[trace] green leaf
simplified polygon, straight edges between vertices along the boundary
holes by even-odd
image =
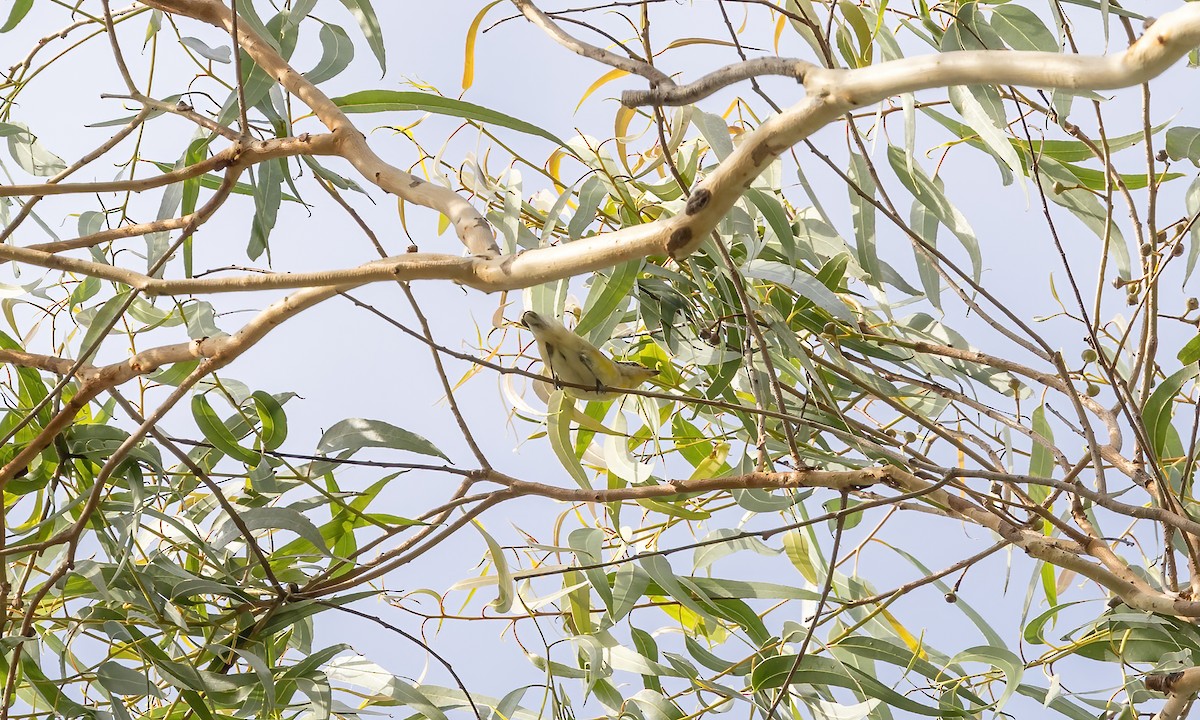
[[[382,72],[386,72],[386,51],[380,25],[370,0],[341,0],[342,4],[348,9],[357,22],[380,66]]]
[[[1033,477],[1051,478],[1054,468],[1054,457],[1051,451],[1041,443],[1034,439],[1032,443],[1029,466],[1029,475]],[[1032,431],[1048,443],[1053,444],[1053,431],[1045,416],[1045,405],[1039,405],[1032,414]],[[1030,485],[1028,489],[1031,496],[1036,502],[1040,502],[1048,496],[1050,490],[1044,486],[1036,485]]]
[[[1108,4],[1110,13],[1117,15],[1140,21],[1146,19],[1146,16],[1133,11],[1115,6],[1109,4],[1109,0],[1062,0],[1064,3],[1084,7],[1095,10],[1097,10]]]
[[[224,64],[228,64],[232,62],[232,54],[229,46],[225,45],[214,48],[209,46],[201,40],[194,37],[186,36],[179,39],[181,43],[207,59]]]
[[[341,420],[324,433],[317,446],[317,451],[322,454],[327,454],[340,451],[348,451],[352,454],[365,447],[381,447],[408,451],[449,460],[450,459],[428,440],[416,434],[382,421],[358,418]]]
[[[829,658],[806,654],[790,681],[794,685],[810,684],[816,686],[829,686],[846,688],[860,698],[877,698],[893,708],[928,717],[966,717],[966,712],[949,708],[935,708],[923,705],[907,698],[868,674],[850,665],[839,663]],[[751,685],[757,691],[781,687],[796,663],[796,656],[787,655],[768,658],[757,665],[751,675]]]
[[[107,459],[129,436],[128,432],[112,425],[96,424],[76,424],[68,430],[66,438],[71,454],[90,458],[100,463]],[[144,462],[157,471],[162,470],[162,461],[159,449],[153,445],[137,445],[129,454],[130,459]]]
[[[1166,135],[1166,152],[1171,159],[1176,161],[1186,159],[1190,161],[1195,165],[1200,166],[1200,128],[1181,126],[1168,128]]]
[[[930,303],[936,308],[942,309],[940,296],[941,286],[941,278],[937,270],[939,262],[938,258],[917,248],[914,243],[913,253],[924,292]],[[939,224],[936,217],[919,201],[913,200],[910,211],[910,225],[927,246],[936,249]]]
[[[1182,364],[1189,365],[1200,360],[1200,335],[1197,335],[1187,342],[1176,356]]]
[[[740,269],[746,277],[771,281],[789,288],[836,318],[849,322],[854,322],[854,315],[840,298],[814,277],[794,267],[773,261],[754,259]]]
[[[19,166],[29,174],[40,177],[54,176],[67,168],[65,161],[45,148],[27,126],[22,123],[0,123],[0,136],[6,136],[10,154]]]
[[[199,366],[199,360],[189,360],[176,363],[161,369],[149,377],[152,381],[166,385],[177,386]]]
[[[980,662],[1001,670],[1005,676],[1005,688],[992,707],[992,711],[999,712],[1011,697],[1020,683],[1024,673],[1024,664],[1020,658],[1006,649],[987,646],[977,646],[958,653],[949,661],[948,665],[964,662]]]
[[[817,600],[820,595],[816,592],[804,589],[793,585],[753,581],[745,581],[722,578],[710,578],[697,576],[688,578],[688,584],[707,595],[725,598],[750,599],[784,599]]]
[[[737,624],[747,633],[752,641],[759,645],[765,645],[769,640],[770,634],[760,616],[744,600],[730,598],[714,599],[712,603],[714,610],[724,619]]]
[[[851,217],[856,244],[855,251],[858,262],[865,274],[864,282],[875,287],[880,287],[883,281],[880,262],[877,249],[876,208],[872,201],[878,192],[868,164],[861,154],[851,152],[849,157],[848,170],[852,183],[847,185],[851,209]]]
[[[682,502],[675,502],[649,498],[639,498],[635,502],[649,510],[685,520],[698,521],[705,520],[711,517],[711,513],[703,510],[697,510],[686,507]]]
[[[1108,175],[1103,171],[1064,162],[1063,166],[1086,188],[1099,192],[1105,192]],[[1144,173],[1120,174],[1121,181],[1131,190],[1145,189],[1149,184],[1149,177]],[[1183,173],[1161,173],[1154,178],[1157,185],[1182,177]]]
[[[783,535],[783,546],[788,558],[806,580],[815,586],[819,578],[811,556],[807,537],[801,530],[790,530]]]
[[[783,205],[778,197],[773,194],[752,188],[746,191],[745,196],[763,215],[767,225],[773,232],[781,244],[785,254],[791,264],[795,264],[795,247],[793,230]]]
[[[21,22],[33,5],[33,0],[14,0],[13,4],[8,17],[4,25],[0,27],[0,33],[5,33],[15,28]]]
[[[63,693],[58,684],[47,677],[42,670],[36,657],[30,652],[22,652],[19,664],[24,682],[35,691],[45,705],[52,709],[55,716],[70,718],[81,717],[94,717],[94,711],[80,705]],[[0,665],[8,666],[1,659]]]
[[[552,450],[562,466],[583,490],[591,490],[592,486],[574,450],[570,437],[570,420],[574,413],[574,401],[561,390],[557,390],[550,398],[547,409],[547,434]]]
[[[315,85],[334,77],[342,72],[354,58],[354,49],[353,44],[348,35],[340,26],[329,23],[323,23],[319,34],[319,38],[322,46],[322,56],[315,67],[304,75],[307,80]]]
[[[1039,574],[1044,596],[1049,604],[1053,606],[1058,603],[1056,576],[1055,571],[1055,566],[1049,563],[1044,562],[1040,564]]]
[[[215,190],[222,186],[223,182],[222,177],[209,173],[198,177],[201,188]],[[237,182],[231,192],[240,195],[255,196],[255,186],[249,183]],[[153,161],[154,165],[164,172],[169,172],[177,169],[175,165],[161,162]],[[300,198],[283,192],[281,196],[283,200],[290,202],[301,202]]]
[[[764,556],[778,555],[780,551],[768,546],[756,537],[750,536],[739,536],[742,534],[733,528],[726,527],[713,530],[703,540],[708,541],[718,541],[713,544],[703,546],[695,549],[693,561],[693,570],[707,569],[719,559],[739,551],[748,550]]]
[[[999,96],[996,90],[990,86],[953,86],[948,89],[949,98],[956,109],[986,147],[1002,163],[1001,172],[1003,184],[1011,184],[1013,175],[1023,173],[1022,161],[1006,135],[1007,119],[1003,113]]]
[[[1040,614],[1028,623],[1022,631],[1022,636],[1025,642],[1033,644],[1048,644],[1043,635],[1045,626],[1048,622],[1055,618],[1059,612],[1068,607],[1078,604],[1083,601],[1074,601],[1059,605],[1055,605]]]
[[[286,415],[279,401],[269,394],[262,391],[255,391],[251,397],[261,423],[261,439],[264,450],[274,450],[281,446],[287,435],[288,429]]]
[[[1072,140],[1036,140],[1029,142],[1023,139],[1010,138],[1010,142],[1027,154],[1039,157],[1050,157],[1065,163],[1073,163],[1098,160],[1092,148],[1083,142]],[[1143,143],[1146,136],[1142,130],[1124,135],[1106,138],[1106,144],[1110,154]],[[1151,127],[1152,133],[1157,133],[1166,127],[1167,123]]]
[[[602,548],[604,534],[599,528],[585,528],[574,529],[568,536],[568,544],[574,551],[580,565],[595,565],[603,561]],[[588,581],[611,613],[613,606],[613,598],[612,589],[603,568],[593,567],[583,571]]]
[[[96,670],[96,680],[105,690],[118,695],[139,697],[152,695],[161,698],[162,694],[145,672],[126,667],[114,661],[110,660],[101,664]]]
[[[1192,223],[1189,232],[1190,245],[1186,261],[1183,282],[1187,282],[1194,270],[1200,255],[1200,223]],[[1185,194],[1185,209],[1189,216],[1200,214],[1200,176],[1196,177],[1190,185]]]
[[[995,7],[989,24],[1010,48],[1015,50],[1028,51],[1059,52],[1060,48],[1056,37],[1035,13],[1025,7],[1010,3]]]
[[[595,175],[589,175],[580,188],[577,209],[568,224],[568,235],[572,241],[579,239],[588,226],[594,221],[600,204],[607,194],[607,190],[600,178]]]
[[[1147,399],[1143,411],[1143,420],[1157,458],[1162,459],[1166,449],[1174,408],[1174,401],[1179,395],[1183,384],[1197,376],[1199,367],[1195,364],[1190,364],[1165,379],[1159,384]]]
[[[206,440],[214,446],[217,450],[234,459],[244,463],[252,467],[258,465],[261,460],[260,453],[241,446],[229,428],[218,416],[205,396],[201,394],[195,394],[192,399],[191,406],[193,417]]]
[[[268,238],[275,225],[282,196],[282,184],[287,171],[285,160],[281,158],[275,158],[258,164],[254,196],[256,212],[252,224],[247,254],[250,259],[255,260],[265,251],[269,252]]]
[[[1078,178],[1063,164],[1051,158],[1039,158],[1038,169],[1044,176],[1042,183],[1047,190],[1046,195],[1052,202],[1068,209],[1099,238],[1108,243],[1110,258],[1115,265],[1121,277],[1127,280],[1131,277],[1131,260],[1128,246],[1119,226],[1113,221],[1105,208],[1090,190],[1075,188]]]
[[[123,306],[128,298],[128,291],[123,291],[106,301],[86,322],[87,330],[80,345],[80,355],[83,360],[89,360],[95,353],[106,335],[115,331],[115,325]]]
[[[583,314],[574,330],[575,333],[588,338],[596,345],[608,339],[588,336],[591,330],[604,326],[605,323],[628,298],[641,269],[643,261],[639,259],[622,263],[611,269],[609,274],[599,272],[593,275],[592,283]]]
[[[553,134],[532,124],[476,104],[432,94],[412,91],[366,90],[335,98],[333,102],[348,113],[361,113],[415,111],[445,115],[510,129],[549,140],[562,147],[567,147],[566,143]]]
[[[329,551],[320,532],[313,522],[300,512],[292,508],[264,506],[239,510],[238,514],[245,525],[252,532],[256,530],[284,530],[296,533],[324,555],[329,555]],[[226,518],[221,525],[217,527],[209,539],[210,544],[219,548],[227,544],[239,540],[252,541],[243,537],[240,530],[230,519]]]
[[[1051,699],[1047,689],[1025,684],[1021,684],[1015,689],[1018,694],[1031,698],[1072,720],[1094,720],[1097,716],[1095,712],[1083,708],[1069,701],[1060,694]]]
[[[639,563],[653,581],[665,592],[686,608],[702,618],[708,623],[712,621],[711,614],[713,610],[705,592],[695,583],[674,574],[669,562],[661,556],[654,555],[640,557]]]
[[[502,548],[483,527],[479,520],[473,520],[472,523],[484,538],[488,548],[488,553],[496,572],[499,596],[488,605],[500,613],[506,613],[511,609],[515,593],[514,581]]]
[[[861,502],[852,498],[847,498],[844,505],[842,498],[833,498],[823,503],[822,507],[828,513],[832,513],[841,511],[845,509],[851,509],[857,505],[861,504]],[[863,516],[862,512],[850,512],[842,516],[843,529],[846,530],[852,529],[862,522]],[[837,520],[832,519],[827,522],[831,529],[836,527]]]
[[[929,178],[922,168],[914,163],[910,168],[904,152],[900,147],[888,146],[888,157],[890,164],[897,176],[917,201],[923,204],[938,220],[944,226],[956,236],[967,252],[972,264],[972,278],[978,282],[982,268],[982,260],[976,235],[964,216],[950,203],[939,183]]]
[[[645,595],[650,583],[650,577],[644,571],[630,563],[626,563],[619,566],[613,576],[613,603],[608,615],[614,624],[623,618],[631,611],[638,600]]]

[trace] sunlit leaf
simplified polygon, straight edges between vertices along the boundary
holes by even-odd
[[[317,445],[317,452],[325,454],[343,451],[356,452],[365,447],[380,447],[408,451],[449,460],[437,447],[421,436],[383,421],[358,418],[341,420],[327,430],[322,436]]]
[[[366,90],[333,99],[334,103],[348,113],[364,113],[417,111],[452,116],[493,126],[502,127],[549,140],[560,146],[567,147],[566,143],[551,133],[535,125],[476,104],[432,94],[412,91]]]
[[[314,84],[319,84],[340,74],[350,64],[354,56],[353,44],[345,30],[337,25],[323,22],[319,35],[322,48],[322,55],[316,66],[305,74],[305,79]]]

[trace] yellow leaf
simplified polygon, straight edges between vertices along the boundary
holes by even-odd
[[[790,530],[783,535],[783,545],[788,558],[806,580],[815,585],[818,579],[818,575],[811,558],[807,537],[798,530]]]
[[[636,114],[635,110],[621,105],[618,110],[614,120],[614,137],[616,141],[617,154],[625,166],[626,170],[633,174],[628,165],[626,141],[628,140],[628,135],[629,125]]]
[[[442,214],[439,214],[437,234],[440,235],[444,233],[448,229],[450,225],[450,221],[448,217]]]
[[[783,31],[786,26],[787,16],[781,15],[778,19],[774,34],[774,50],[777,55],[779,52],[779,42]]]
[[[551,177],[554,185],[557,192],[562,192],[566,190],[566,186],[561,181],[560,170],[561,162],[566,153],[560,148],[554,150],[547,162],[547,172]]]
[[[736,47],[736,44],[730,41],[719,40],[706,38],[689,37],[675,40],[670,43],[655,55],[659,55],[667,50],[695,44],[705,44],[716,45],[726,47]]]
[[[479,28],[485,16],[490,9],[501,2],[501,0],[495,0],[482,8],[468,28],[465,47],[462,86],[464,91],[473,85],[475,45]]]
[[[927,659],[927,655],[922,647],[922,643],[907,630],[894,615],[891,614],[886,608],[882,608],[881,613],[898,635],[915,655],[921,659]]]
[[[636,113],[633,109],[621,106],[618,110],[614,120],[614,135],[619,145],[622,145],[628,140],[629,126]]]
[[[711,452],[695,468],[689,479],[700,479],[716,477],[723,469],[730,450],[730,444],[726,442],[719,442],[714,444]]]
[[[615,69],[606,73],[590,85],[580,99],[575,109],[576,113],[585,100],[594,92],[605,84],[611,81],[629,74],[626,70]]]

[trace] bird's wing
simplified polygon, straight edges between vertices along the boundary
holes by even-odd
[[[606,359],[597,352],[590,352],[584,351],[579,353],[579,361],[587,370],[591,375],[597,392],[600,392],[605,384],[604,368],[602,366],[602,361]]]

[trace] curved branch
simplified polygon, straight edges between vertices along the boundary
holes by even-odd
[[[257,65],[289,92],[297,96],[338,139],[338,154],[352,164],[367,180],[407,201],[439,211],[449,219],[461,241],[471,253],[484,257],[496,257],[499,253],[490,225],[476,208],[452,190],[425,181],[382,160],[367,143],[366,138],[332,100],[288,64],[273,47],[259,36],[243,22],[237,26],[238,43],[253,59]],[[215,0],[142,0],[145,4],[162,11],[194,18],[232,33],[233,21],[229,8]]]
[[[1146,676],[1145,683],[1147,689],[1156,692],[1160,692],[1168,695],[1168,699],[1161,710],[1154,716],[1154,720],[1176,720],[1183,717],[1184,711],[1200,690],[1200,668],[1192,667],[1177,672],[1162,674],[1154,674]]]
[[[516,256],[497,257],[489,228],[476,210],[455,193],[420,180],[381,161],[332,101],[288,66],[265,42],[243,27],[239,32],[248,52],[287,89],[306,102],[336,135],[339,153],[381,187],[448,215],[475,258],[419,254],[390,258],[345,271],[227,279],[145,280],[138,287],[152,294],[301,287],[322,284],[341,286],[381,280],[444,279],[485,291],[517,289],[610,267],[628,260],[658,254],[680,259],[692,253],[741,196],[744,190],[783,152],[856,106],[869,104],[890,95],[925,88],[966,83],[1007,83],[1059,88],[1110,88],[1139,83],[1162,71],[1200,41],[1200,6],[1190,4],[1162,17],[1140,41],[1119,56],[1101,58],[1029,52],[979,51],[953,53],[895,61],[856,70],[812,69],[806,76],[807,97],[746,135],[735,151],[691,192],[683,214],[554,247],[531,250]],[[229,11],[211,0],[146,0],[152,6],[224,26]]]
[[[764,75],[775,75],[793,78],[803,84],[808,73],[819,67],[802,59],[774,57],[761,57],[729,65],[707,74],[687,85],[649,89],[628,90],[621,93],[621,103],[630,108],[647,105],[680,106],[694,103],[728,86],[747,79]]]
[[[547,14],[537,7],[529,0],[512,0],[513,3],[530,22],[540,28],[559,44],[580,55],[617,69],[644,77],[657,87],[669,88],[674,86],[674,81],[670,77],[647,62],[639,59],[625,57],[582,41],[563,31]]]
[[[221,152],[195,164],[158,175],[140,179],[111,181],[107,182],[52,183],[43,183],[20,185],[0,185],[0,197],[23,196],[41,197],[61,194],[119,192],[126,191],[139,192],[160,187],[192,178],[210,171],[221,170],[228,166],[237,155],[236,148],[228,148]]]
[[[828,69],[812,65],[787,71],[787,63],[803,62],[778,58],[764,58],[730,65],[687,85],[647,90],[625,91],[621,103],[631,107],[642,105],[682,105],[702,98],[734,82],[775,70],[774,74],[792,75],[801,79],[809,94],[830,95],[852,107],[872,104],[890,96],[930,88],[969,84],[996,84],[1026,86],[1050,89],[1118,89],[1142,83],[1160,74],[1200,42],[1200,8],[1189,4],[1161,16],[1138,41],[1120,54],[1109,56],[1068,55],[1063,53],[990,50],[950,52],[895,60],[852,70]],[[777,60],[782,66],[761,61]]]

